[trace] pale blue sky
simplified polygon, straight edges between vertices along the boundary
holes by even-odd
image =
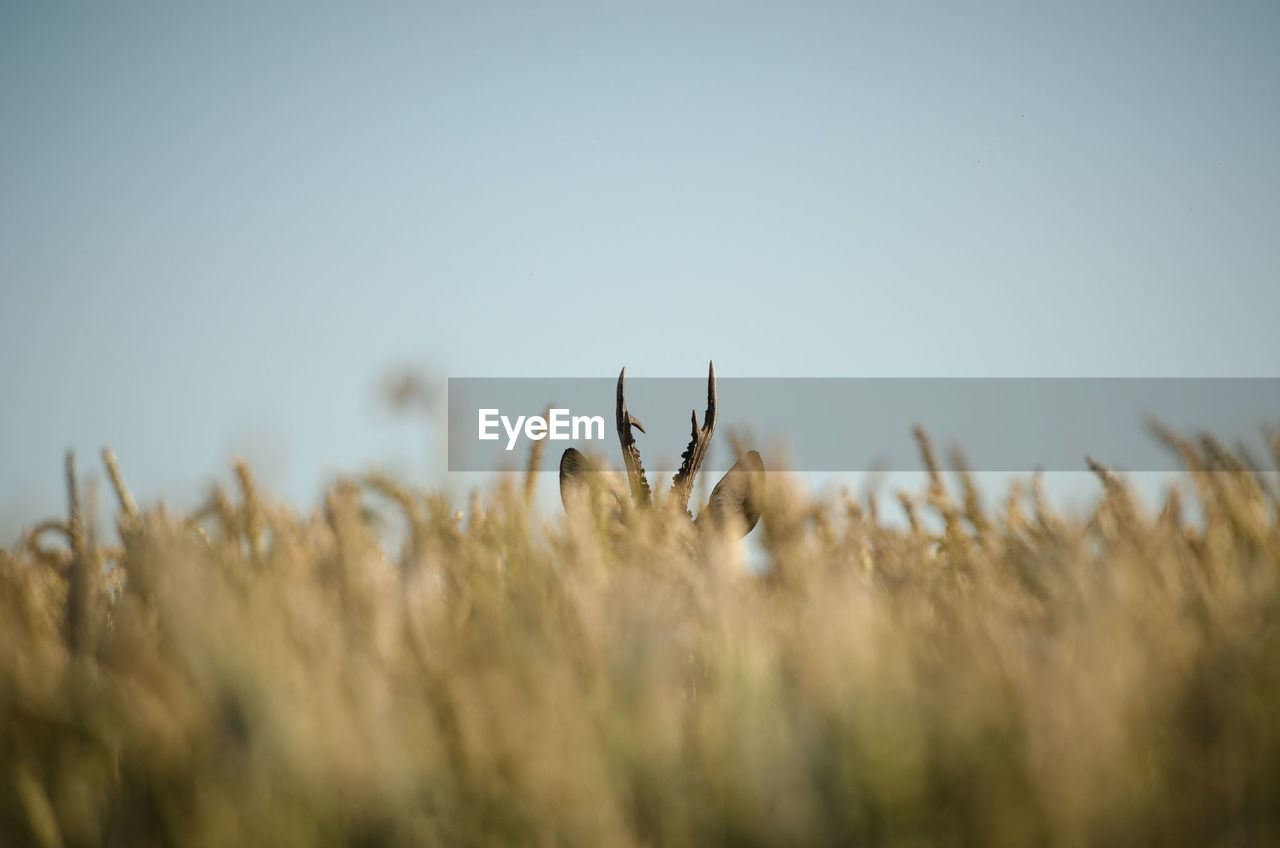
[[[381,410],[375,387],[389,369],[406,364],[453,376],[612,376],[623,362],[645,376],[699,376],[709,358],[732,376],[1277,376],[1280,351],[1280,6],[1273,2],[1076,3],[497,4],[3,4],[0,8],[0,391],[0,535],[61,507],[60,461],[68,445],[89,465],[101,444],[114,445],[139,496],[190,502],[236,451],[249,455],[275,491],[309,505],[329,473],[382,462],[424,480],[430,472],[420,429]]]

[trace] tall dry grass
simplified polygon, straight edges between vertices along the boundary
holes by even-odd
[[[951,486],[920,437],[933,471],[924,492],[901,495],[909,524],[884,523],[874,497],[815,501],[781,475],[771,475],[761,533],[771,568],[762,575],[743,569],[740,546],[655,512],[635,514],[619,529],[603,513],[572,522],[531,510],[532,489],[512,480],[459,512],[443,499],[376,476],[337,485],[319,513],[304,516],[264,496],[241,464],[235,494],[217,493],[195,518],[135,506],[113,458],[106,460],[118,503],[119,549],[94,538],[93,504],[69,468],[69,517],[37,527],[16,551],[0,551],[0,836],[3,845],[385,845],[1256,844],[1280,842],[1280,503],[1274,490],[1213,440],[1194,444],[1164,433],[1188,466],[1184,490],[1150,513],[1124,482],[1099,466],[1101,499],[1083,519],[1057,514],[1034,481],[1013,491],[991,512],[965,473]],[[400,521],[404,545],[388,552],[378,526]]]

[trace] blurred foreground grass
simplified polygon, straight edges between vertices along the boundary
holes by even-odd
[[[121,548],[99,544],[73,472],[70,517],[35,528],[18,550],[0,552],[0,845],[378,845],[1155,844],[1259,844],[1280,842],[1280,507],[1275,490],[1212,440],[1190,443],[1165,433],[1188,467],[1184,481],[1158,512],[1147,513],[1127,486],[1104,469],[1097,508],[1081,519],[1058,515],[1031,480],[988,514],[967,476],[933,473],[925,492],[901,496],[910,525],[884,524],[874,497],[814,501],[781,475],[771,475],[761,536],[771,567],[763,576],[744,570],[740,546],[657,512],[633,514],[622,529],[595,515],[574,522],[530,510],[531,488],[511,483],[472,501],[465,515],[440,498],[373,477],[335,486],[321,512],[303,516],[262,496],[242,465],[236,495],[217,494],[199,517],[136,508],[114,468]],[[403,549],[387,551],[375,528],[390,516],[405,525]]]

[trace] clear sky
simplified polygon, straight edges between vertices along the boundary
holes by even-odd
[[[405,365],[443,376],[610,376],[623,364],[646,376],[698,376],[713,357],[722,376],[1277,376],[1280,368],[1280,5],[1274,2],[1072,2],[1023,3],[206,3],[3,3],[0,11],[0,535],[61,508],[60,457],[72,445],[89,466],[103,443],[114,446],[139,497],[190,503],[237,451],[250,457],[275,492],[311,505],[328,475],[379,462],[425,481],[434,475],[420,424],[391,417],[377,398],[384,376]]]

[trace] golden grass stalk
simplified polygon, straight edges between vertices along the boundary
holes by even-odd
[[[1216,441],[1165,434],[1190,477],[1149,515],[1125,478],[1094,462],[1103,496],[1082,516],[1056,510],[1038,477],[1019,482],[991,509],[955,452],[963,502],[954,504],[931,443],[917,433],[929,474],[923,492],[900,492],[906,523],[882,514],[874,492],[817,499],[784,474],[770,472],[756,567],[746,568],[742,550],[659,510],[530,519],[529,475],[474,494],[465,512],[447,498],[377,474],[335,485],[320,517],[268,503],[245,463],[237,463],[238,502],[217,491],[197,517],[134,505],[113,457],[108,464],[124,533],[107,569],[92,499],[67,457],[68,517],[37,526],[13,554],[0,551],[0,824],[6,844],[706,845],[711,844],[1271,844],[1280,837],[1280,512],[1244,456]],[[383,512],[404,516],[408,537],[397,557],[383,550]],[[51,532],[68,537],[67,555],[39,544]]]

